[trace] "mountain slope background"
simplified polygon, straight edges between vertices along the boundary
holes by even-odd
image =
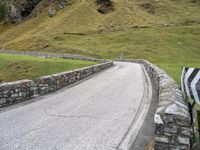
[[[200,1],[196,0],[196,3],[190,2],[195,0],[111,0],[113,5],[113,10],[105,14],[101,14],[97,10],[100,6],[93,0],[9,0],[18,2],[22,4],[26,1],[35,1],[39,2],[29,15],[22,19],[24,21],[14,24],[9,23],[5,24],[0,22],[0,49],[10,49],[24,51],[40,51],[50,53],[62,53],[84,55],[99,58],[112,59],[114,60],[123,55],[125,59],[146,59],[157,65],[167,71],[176,81],[180,83],[180,78],[182,67],[195,67],[200,68]],[[55,72],[63,70],[68,66],[73,67],[74,64],[62,61],[58,63],[53,60],[46,60],[49,62],[36,61],[35,58],[23,58],[27,60],[20,61],[18,57],[13,63],[14,56],[9,56],[2,55],[0,58],[0,80],[7,77],[9,81],[12,80],[35,77],[41,75]],[[56,1],[66,1],[67,3],[64,9],[58,9],[56,5]],[[47,11],[51,8],[56,9],[56,15],[50,18]],[[84,63],[80,62],[77,68]],[[8,0],[1,0],[0,1],[4,1],[8,2]]]
[[[165,69],[178,81],[181,67],[186,66],[193,66],[200,67],[200,39],[200,2],[193,3],[189,0],[112,0],[113,6],[113,10],[106,14],[102,14],[97,11],[99,5],[93,0],[72,0],[67,4],[65,8],[58,10],[54,17],[48,17],[48,10],[50,7],[54,7],[54,3],[49,4],[48,0],[42,0],[34,9],[30,15],[23,21],[17,24],[6,24],[0,26],[0,48],[5,49],[23,50],[24,51],[31,50],[55,53],[63,53],[84,55],[93,57],[114,59],[121,55],[122,55],[126,58],[140,58],[147,59]]]
[[[88,34],[107,32],[114,31],[125,30],[129,28],[136,28],[154,26],[183,25],[196,23],[200,23],[200,8],[199,4],[192,3],[188,0],[141,0],[113,0],[114,11],[106,14],[102,14],[97,11],[98,6],[94,0],[71,0],[69,4],[63,9],[59,11],[54,17],[50,18],[47,14],[47,10],[49,6],[47,0],[42,0],[36,7],[33,11],[38,11],[41,13],[36,17],[32,17],[17,25],[11,25],[7,27],[3,26],[1,30],[0,43],[0,47],[3,48],[25,50],[48,50],[56,48],[51,43],[54,39],[60,36],[77,33]],[[68,48],[66,45],[66,49]]]

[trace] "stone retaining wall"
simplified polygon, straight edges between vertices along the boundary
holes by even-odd
[[[81,80],[87,77],[99,72],[112,66],[113,66],[113,62],[108,62],[104,63],[83,68],[72,71],[64,72],[48,76],[44,76],[39,78],[34,81],[30,80],[24,80],[13,82],[4,83],[0,84],[0,107],[8,106],[9,105],[23,101],[33,98],[33,97],[52,92],[62,88],[63,87],[71,84]]]
[[[9,105],[15,103],[22,101],[28,100],[29,99],[33,97],[34,93],[34,87],[35,85],[33,81],[31,80],[22,80],[20,81],[4,83],[0,84],[0,107],[3,106]]]
[[[59,89],[65,86],[69,85],[73,83],[81,80],[85,78],[103,70],[107,68],[112,66],[113,64],[113,62],[108,62],[110,63],[107,63],[95,65],[91,67],[86,67],[81,69],[73,70],[75,71],[64,72],[57,74],[52,75],[50,76],[46,76],[38,78],[35,82],[38,94],[45,94]]]
[[[155,83],[159,92],[159,100],[158,107],[156,113],[154,117],[155,129],[155,144],[154,149],[157,150],[189,150],[190,148],[190,141],[192,133],[190,125],[191,125],[191,119],[187,103],[184,99],[182,92],[180,91],[178,86],[176,82],[163,70],[159,68],[155,65],[145,60],[127,60],[130,62],[135,62],[140,63],[144,65],[149,75]]]
[[[99,59],[88,57],[77,55],[73,55],[61,54],[49,53],[45,53],[37,51],[24,51],[8,50],[0,49],[0,53],[9,54],[21,55],[30,56],[40,57],[47,58],[58,58],[71,59],[75,59],[89,61],[93,61],[97,62],[95,61],[104,62],[109,62],[108,60],[100,59]]]

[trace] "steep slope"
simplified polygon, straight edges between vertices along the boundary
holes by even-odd
[[[53,44],[55,39],[63,41],[60,37],[69,35],[74,34],[82,35],[87,34],[99,33],[103,33],[112,31],[125,30],[129,28],[133,28],[155,26],[161,26],[189,24],[195,23],[199,23],[200,17],[200,8],[199,4],[194,4],[187,0],[177,0],[173,1],[169,0],[115,0],[112,1],[115,9],[107,14],[100,14],[97,10],[98,6],[94,0],[71,0],[71,4],[66,7],[58,12],[57,15],[51,18],[47,14],[47,10],[49,6],[43,1],[34,9],[41,12],[37,17],[28,19],[21,23],[17,25],[8,25],[1,27],[0,32],[0,48],[12,49],[25,50],[52,50],[60,48]],[[67,52],[71,53],[71,51],[75,51],[69,49]]]

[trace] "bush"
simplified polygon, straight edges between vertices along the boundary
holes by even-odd
[[[6,16],[7,12],[7,8],[4,4],[0,4],[0,21],[5,21]]]

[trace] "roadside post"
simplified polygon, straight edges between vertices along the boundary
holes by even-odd
[[[199,147],[200,145],[200,110],[197,110],[197,115],[198,121],[197,119],[198,123],[198,127],[199,139]]]
[[[197,148],[196,147],[200,147],[200,110],[196,110],[197,120],[198,128],[199,138],[199,142],[198,146],[195,140],[195,112],[194,108],[195,104],[200,105],[200,69],[196,68],[192,68],[184,67],[182,71],[181,80],[181,89],[184,94],[185,98],[188,103],[190,111],[191,119],[191,125],[193,129],[193,139],[191,142],[191,149]],[[190,98],[194,101],[190,102],[189,102],[189,98]]]
[[[118,61],[124,60],[124,53],[120,53],[117,58]]]

